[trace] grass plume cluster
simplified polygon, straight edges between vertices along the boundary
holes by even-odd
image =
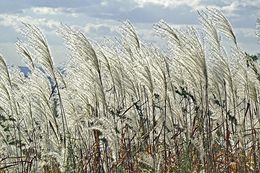
[[[24,24],[23,33],[24,39],[17,41],[17,51],[24,59],[32,74],[25,78],[17,69],[10,69],[0,55],[0,172],[37,172],[52,173],[67,172],[71,173],[86,172],[120,173],[125,172],[147,173],[168,172],[206,172],[210,173],[225,172],[260,172],[260,166],[260,121],[260,69],[259,62],[241,50],[230,23],[219,10],[212,9],[199,12],[200,28],[189,27],[181,29],[175,29],[162,20],[154,26],[155,33],[168,42],[168,52],[142,42],[134,28],[129,22],[125,22],[121,28],[121,38],[115,43],[109,40],[104,44],[100,45],[89,41],[83,33],[65,25],[58,29],[57,34],[63,38],[70,57],[64,73],[60,72],[53,62],[51,51],[43,34],[35,25]]]

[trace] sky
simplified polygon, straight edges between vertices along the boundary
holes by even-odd
[[[198,26],[199,23],[197,11],[209,8],[216,8],[222,11],[229,20],[234,29],[238,41],[238,45],[245,51],[252,54],[260,52],[260,42],[256,35],[256,21],[260,16],[260,0],[0,0],[0,52],[4,57],[9,65],[18,65],[22,63],[22,58],[16,53],[15,42],[22,37],[20,32],[21,22],[34,24],[40,28],[47,38],[53,58],[56,64],[63,63],[67,58],[62,40],[57,34],[57,30],[61,24],[65,24],[82,31],[91,41],[100,42],[107,38],[113,39],[117,34],[119,28],[125,20],[129,20],[133,24],[142,40],[150,43],[159,44],[154,30],[153,25],[157,23],[162,19],[174,27],[193,26]]]

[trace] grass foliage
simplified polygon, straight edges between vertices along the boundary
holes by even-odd
[[[225,172],[260,172],[260,121],[260,69],[259,62],[241,50],[230,23],[219,10],[211,9],[199,12],[200,28],[188,27],[180,29],[174,28],[162,21],[154,25],[155,33],[168,42],[168,52],[142,42],[134,28],[129,22],[125,22],[120,29],[121,35],[118,42],[107,41],[101,45],[89,41],[83,33],[68,26],[64,25],[57,30],[58,35],[63,38],[70,57],[63,74],[54,64],[51,51],[43,34],[36,26],[25,23],[22,32],[24,39],[17,41],[17,51],[24,59],[31,72],[28,77],[24,77],[17,69],[9,68],[1,55],[0,60],[0,172],[42,172],[46,173],[75,172],[100,172],[111,173],[131,172],[142,173],[173,172],[206,172],[210,173]]]

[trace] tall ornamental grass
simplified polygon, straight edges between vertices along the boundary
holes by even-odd
[[[18,69],[9,67],[0,55],[0,173],[15,172],[25,173],[29,172],[58,173],[62,172],[75,173],[83,172],[90,173],[115,173],[129,172],[144,173],[175,172],[180,173],[187,172],[205,172],[209,173],[228,172],[260,172],[260,69],[259,60],[253,58],[241,49],[231,25],[225,16],[219,11],[214,8],[198,12],[200,27],[196,28],[192,27],[177,29],[162,21],[154,25],[154,30],[158,36],[168,43],[167,51],[141,41],[133,25],[126,20],[120,28],[121,35],[115,43],[108,39],[103,45],[91,42],[82,32],[65,25],[58,28],[57,33],[64,41],[69,57],[69,61],[62,72],[53,62],[52,51],[40,29],[33,25],[25,23],[22,29],[22,39],[16,43],[17,51],[24,60],[31,72],[27,78]]]

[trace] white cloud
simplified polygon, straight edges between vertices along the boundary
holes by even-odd
[[[33,7],[35,8],[31,8],[31,9],[34,13],[48,15],[54,15],[61,14],[63,13],[63,9],[61,8],[56,8],[42,7]]]
[[[221,0],[223,1],[223,5],[219,6],[219,10],[220,8],[224,13],[227,16],[236,17],[243,16],[245,11],[254,15],[256,15],[260,14],[259,12],[260,2],[259,0],[239,0],[235,1],[227,0],[228,1]]]
[[[43,7],[32,7],[30,10],[34,13],[40,15],[67,15],[75,17],[79,16],[78,15],[72,8],[59,8]]]
[[[196,8],[200,5],[201,1],[202,0],[135,0],[136,3],[140,5],[139,6],[143,7],[146,4],[153,4],[162,6],[167,7],[176,7],[182,5],[186,5],[191,7],[195,9]]]
[[[223,11],[224,12],[226,16],[237,16],[236,12],[239,10],[241,4],[237,1],[232,2],[231,4],[221,7],[221,11],[222,9]]]
[[[114,31],[119,27],[112,26],[114,25],[104,24],[99,24],[89,23],[84,27],[84,31],[87,32],[89,32],[95,30],[100,30],[100,29],[105,31],[106,30],[110,32],[113,31]]]
[[[241,0],[237,2],[241,2],[239,3],[245,7],[248,6],[259,6],[260,5],[260,1],[258,0]]]
[[[30,16],[21,16],[14,14],[0,14],[0,26],[11,27],[15,29],[17,31],[19,31],[20,27],[23,21],[25,23],[34,24],[40,27],[43,27],[43,29],[55,29],[60,26],[60,24],[59,22],[52,19],[40,18],[34,18]]]

